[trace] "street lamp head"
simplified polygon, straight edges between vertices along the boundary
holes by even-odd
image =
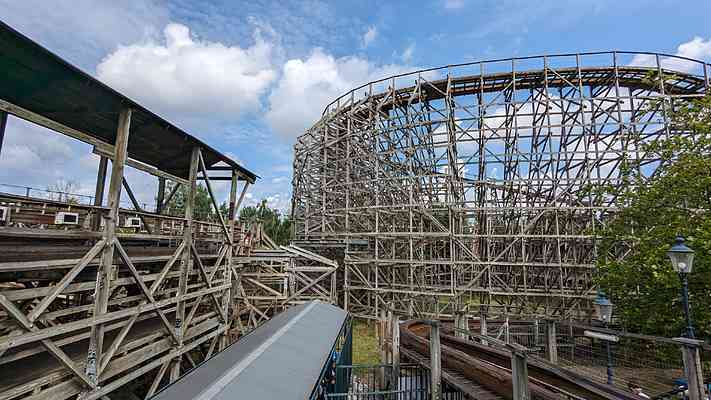
[[[684,238],[681,236],[677,236],[675,243],[667,253],[672,263],[673,268],[675,272],[685,274],[690,273],[692,269],[695,252],[684,244]]]
[[[610,301],[605,295],[603,291],[598,291],[597,297],[593,303],[596,314],[598,319],[604,323],[609,323],[611,319],[613,309],[613,305]]]

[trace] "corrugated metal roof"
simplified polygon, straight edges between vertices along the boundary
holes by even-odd
[[[201,400],[268,399],[280,400],[308,398],[314,388],[347,316],[345,311],[335,306],[317,301],[313,301],[302,305],[295,306],[280,314],[188,373],[183,377],[157,394],[153,400]]]
[[[119,93],[0,21],[0,99],[84,133],[97,140],[110,144],[115,143],[119,112],[129,106],[133,111],[131,121],[128,148],[129,157],[181,178],[188,179],[192,147],[199,146],[203,149],[203,156],[207,167],[223,162],[243,173],[249,181],[254,182],[257,176],[231,159],[125,96]]]

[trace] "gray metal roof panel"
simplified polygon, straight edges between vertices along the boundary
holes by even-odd
[[[311,393],[329,356],[333,345],[347,316],[345,311],[329,304],[315,301],[293,307],[282,313],[187,374],[178,381],[157,394],[153,399],[188,400],[223,400],[239,398],[252,399],[304,399]]]

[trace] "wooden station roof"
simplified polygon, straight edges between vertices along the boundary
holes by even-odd
[[[128,157],[180,178],[189,179],[190,156],[193,146],[200,146],[207,169],[222,162],[242,173],[242,178],[252,182],[257,178],[255,174],[223,154],[132,100],[94,78],[0,21],[0,99],[87,135],[96,140],[111,145],[115,143],[119,114],[123,108],[132,108],[132,114],[128,147]]]

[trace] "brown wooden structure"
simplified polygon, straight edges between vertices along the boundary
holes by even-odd
[[[278,248],[262,231],[259,221],[239,222],[236,217],[248,189],[258,177],[233,160],[59,58],[6,25],[0,23],[0,145],[8,115],[29,121],[93,146],[93,152],[99,156],[95,197],[88,205],[71,196],[55,199],[0,193],[0,389],[0,399],[64,399],[68,398],[99,399],[127,383],[144,386],[134,391],[150,396],[161,386],[178,378],[184,371],[211,356],[286,305],[317,298],[331,303],[335,297],[333,282],[335,263],[295,247]],[[149,210],[139,204],[124,171],[130,167],[154,176],[158,181],[157,206]],[[213,209],[206,215],[195,214],[195,195],[199,181],[206,187]],[[215,181],[229,182],[228,199],[216,198]],[[265,242],[281,263],[279,268],[259,249]],[[268,285],[277,275],[288,284],[277,292]],[[228,203],[227,216],[218,212],[222,199]],[[177,195],[181,200],[179,209],[167,207]],[[129,199],[130,207],[122,207],[122,199]],[[267,292],[260,296],[253,287]]]
[[[312,251],[328,252],[339,242],[344,263],[342,303],[354,315],[374,319],[388,303],[401,315],[437,318],[485,305],[500,313],[565,317],[586,316],[595,290],[592,279],[597,255],[596,236],[609,213],[614,212],[614,198],[587,189],[596,185],[618,187],[627,183],[622,173],[626,160],[640,161],[639,183],[653,175],[662,158],[643,146],[671,135],[689,134],[670,123],[669,110],[708,93],[710,68],[705,62],[662,54],[614,52],[551,55],[483,61],[422,70],[370,82],[339,97],[326,108],[321,119],[299,137],[295,145],[292,216],[297,240],[312,243]]]

